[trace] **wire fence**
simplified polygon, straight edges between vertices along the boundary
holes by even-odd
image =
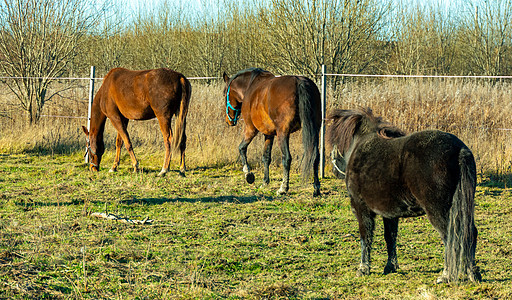
[[[401,75],[379,74],[345,74],[327,73],[325,65],[323,65],[321,69],[321,74],[316,74],[315,77],[320,78],[320,89],[322,100],[322,127],[320,137],[321,164],[320,175],[323,177],[325,150],[325,128],[324,123],[327,104],[327,77],[341,77],[364,78],[418,78],[431,79],[435,78],[444,79],[512,79],[512,76],[497,76],[475,75],[460,76],[454,75]],[[24,80],[28,79],[33,80],[41,79],[48,80],[57,80],[61,81],[68,80],[88,80],[89,82],[88,116],[80,116],[60,115],[44,114],[39,117],[52,118],[75,119],[87,119],[87,127],[91,127],[89,126],[91,115],[91,108],[95,90],[94,86],[96,82],[103,80],[103,77],[95,77],[95,67],[91,66],[91,73],[89,77],[12,77],[4,76],[0,77],[0,80]],[[186,77],[190,80],[217,80],[223,77],[209,76],[205,76],[203,77]],[[512,128],[493,128],[491,129],[509,132],[512,132]],[[492,128],[478,128],[479,129],[487,130]]]

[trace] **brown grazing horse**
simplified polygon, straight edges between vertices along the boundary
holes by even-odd
[[[172,150],[177,151],[178,146],[181,153],[180,174],[184,175],[185,170],[186,126],[186,119],[191,93],[191,86],[188,80],[181,74],[166,68],[138,71],[134,71],[121,68],[114,68],[105,77],[102,85],[93,99],[90,129],[82,127],[87,137],[87,155],[89,155],[90,169],[98,172],[102,156],[105,150],[103,136],[106,119],[108,117],[117,131],[116,146],[116,155],[110,172],[116,172],[119,164],[121,149],[123,141],[130,155],[134,171],[138,171],[139,164],[133,150],[127,130],[128,120],[147,120],[157,117],[164,140],[165,152],[163,167],[158,176],[163,176],[168,172],[171,158],[171,140],[173,140]],[[176,114],[175,129],[175,136],[173,136],[171,125],[172,116]]]
[[[251,68],[239,72],[230,78],[224,73],[224,78],[226,85],[224,91],[224,103],[226,110],[226,121],[228,125],[235,126],[240,115],[245,123],[244,137],[239,146],[245,176],[248,183],[254,183],[254,176],[247,162],[247,147],[259,131],[265,135],[265,143],[263,156],[264,168],[264,184],[269,184],[269,166],[274,138],[276,135],[282,153],[283,177],[281,186],[277,193],[279,195],[287,193],[289,188],[289,173],[292,158],[289,149],[289,138],[290,134],[302,128],[302,139],[304,151],[304,158],[302,172],[303,179],[307,179],[313,169],[314,183],[314,196],[320,195],[320,185],[318,176],[319,158],[319,134],[321,123],[321,104],[319,91],[314,81],[302,76],[275,76],[271,73],[257,68]]]
[[[465,274],[472,281],[481,281],[481,276],[475,262],[475,255],[477,239],[477,230],[474,223],[474,199],[476,184],[476,169],[474,157],[468,147],[454,135],[436,130],[421,131],[408,135],[373,115],[370,109],[364,110],[334,110],[328,118],[331,123],[327,130],[328,142],[337,146],[347,165],[339,165],[340,169],[345,168],[345,179],[353,211],[358,221],[361,240],[361,260],[357,275],[366,275],[370,273],[370,254],[376,215],[382,215],[384,223],[384,235],[387,246],[388,260],[384,270],[384,275],[398,270],[396,247],[399,217],[414,217],[426,214],[432,225],[440,234],[445,246],[443,272],[437,282],[456,282]]]

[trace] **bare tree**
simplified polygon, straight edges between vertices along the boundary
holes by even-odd
[[[426,4],[422,5],[418,4],[412,7],[408,1],[401,1],[397,7],[393,24],[395,41],[393,49],[393,58],[388,61],[388,72],[402,74],[420,73],[437,74],[449,74],[453,67],[455,58],[457,44],[455,36],[457,31],[457,27],[450,11],[442,9],[439,4]]]
[[[374,58],[373,53],[368,52],[366,57],[359,55],[360,51],[366,51],[371,48],[371,44],[381,36],[386,16],[389,11],[389,1],[359,0],[271,0],[271,6],[264,22],[267,26],[268,41],[267,45],[272,51],[274,56],[278,55],[281,59],[277,61],[276,68],[283,72],[297,72],[310,75],[319,73],[319,68],[323,63],[333,72],[362,72]],[[356,57],[365,59],[365,62],[356,61]],[[267,52],[268,56],[273,54]]]
[[[48,93],[49,87],[55,77],[61,76],[67,69],[68,64],[78,54],[80,44],[85,36],[96,23],[97,19],[95,3],[90,0],[3,0],[0,6],[0,69],[5,75],[19,77],[20,79],[6,82],[19,101],[21,108],[27,112],[28,122],[33,123],[38,121],[45,103],[53,96]]]
[[[485,0],[483,1],[468,1],[466,4],[467,12],[462,20],[462,28],[465,29],[461,31],[460,38],[464,46],[461,49],[461,53],[464,59],[472,68],[471,72],[476,74],[493,75],[503,75],[506,67],[506,63],[505,59],[512,46],[512,0]]]

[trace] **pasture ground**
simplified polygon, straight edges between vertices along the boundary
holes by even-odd
[[[160,169],[161,156],[148,154],[140,156],[143,173],[132,174],[125,151],[119,173],[107,173],[113,154],[111,148],[105,156],[102,170],[97,174],[89,173],[80,153],[46,155],[26,153],[14,154],[0,154],[0,299],[56,298],[89,299],[365,299],[504,299],[512,296],[512,238],[511,233],[512,207],[512,190],[504,184],[506,178],[480,175],[476,199],[476,222],[479,232],[477,259],[484,280],[479,284],[469,283],[436,285],[435,281],[442,269],[443,246],[437,234],[425,217],[401,220],[398,241],[399,272],[395,274],[381,275],[386,259],[382,222],[378,219],[374,245],[372,274],[367,277],[355,277],[360,250],[356,220],[351,212],[343,181],[329,177],[322,179],[322,197],[312,198],[312,186],[301,186],[295,169],[292,173],[290,195],[275,197],[282,170],[274,165],[271,169],[271,185],[262,188],[262,167],[255,167],[256,181],[253,185],[245,184],[239,165],[228,164],[211,167],[192,167],[183,179],[175,171],[164,178],[155,177]],[[93,218],[89,213],[106,211],[135,219],[149,218],[154,220],[153,225],[128,225],[109,220]],[[171,166],[177,170],[176,161]]]

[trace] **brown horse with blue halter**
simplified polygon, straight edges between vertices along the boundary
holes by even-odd
[[[244,137],[239,146],[239,150],[243,165],[243,170],[248,183],[253,183],[255,178],[248,164],[246,155],[248,146],[259,131],[265,136],[265,143],[263,155],[264,169],[264,184],[269,184],[269,168],[273,143],[276,136],[282,153],[283,175],[281,186],[277,193],[279,195],[287,193],[289,188],[289,173],[292,159],[289,148],[289,140],[290,134],[302,128],[302,140],[304,151],[304,156],[302,170],[302,179],[308,178],[313,170],[314,184],[314,196],[320,195],[320,185],[318,176],[319,158],[319,134],[321,123],[321,104],[319,90],[313,81],[303,76],[275,76],[271,73],[258,68],[251,68],[239,72],[230,78],[224,73],[224,78],[226,85],[224,91],[224,101],[226,112],[226,121],[228,125],[235,126],[241,116],[245,124]]]
[[[105,124],[107,117],[117,131],[116,146],[116,153],[111,172],[117,171],[120,159],[121,148],[124,143],[131,158],[134,171],[139,171],[139,163],[134,153],[131,141],[127,131],[128,120],[148,120],[157,117],[164,140],[165,151],[163,167],[158,175],[163,176],[168,172],[171,158],[171,147],[174,152],[179,148],[181,156],[180,167],[180,174],[184,175],[185,170],[186,128],[186,121],[191,93],[191,86],[188,80],[181,74],[166,68],[138,71],[134,71],[121,68],[114,68],[105,77],[102,85],[95,96],[93,101],[90,124],[90,129],[82,127],[87,137],[87,153],[92,171],[98,171],[105,148],[103,138]],[[171,120],[174,115],[176,116],[174,137],[171,127]]]
[[[470,281],[481,281],[481,275],[475,263],[475,255],[477,239],[477,230],[474,223],[474,200],[476,185],[476,168],[473,154],[467,146],[454,135],[436,130],[427,130],[406,135],[399,129],[385,122],[379,117],[375,117],[370,109],[362,110],[335,110],[329,115],[328,139],[332,145],[336,145],[346,164],[337,166],[340,173],[344,171],[346,185],[350,198],[352,209],[358,221],[361,245],[361,260],[357,275],[366,275],[370,273],[370,256],[376,215],[382,215],[384,223],[384,236],[387,246],[388,260],[384,270],[384,274],[396,272],[398,268],[396,245],[399,218],[426,215],[433,227],[438,231],[445,246],[444,259],[444,269],[437,283],[459,281],[465,274]],[[340,159],[335,156],[334,163]]]

